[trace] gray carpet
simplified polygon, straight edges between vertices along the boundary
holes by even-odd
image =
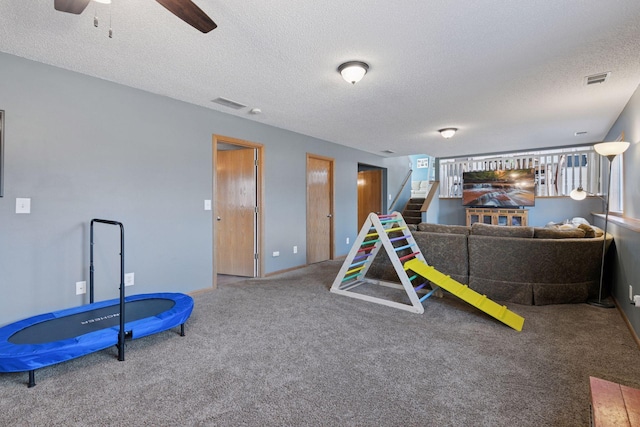
[[[327,262],[277,276],[221,286],[219,290],[195,294],[195,309],[182,338],[173,330],[129,343],[125,362],[117,362],[115,348],[36,371],[37,387],[26,388],[26,373],[0,374],[0,426],[72,425],[183,426],[196,425],[239,426],[588,426],[589,422],[589,375],[640,388],[640,352],[617,309],[602,309],[586,305],[521,306],[509,303],[509,308],[527,319],[519,333],[451,296],[427,299],[425,313],[420,315],[329,293],[329,288],[341,263]]]

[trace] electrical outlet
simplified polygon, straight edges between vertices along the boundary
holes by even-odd
[[[76,282],[76,295],[86,294],[86,281],[79,281],[81,282]]]
[[[296,254],[298,253],[298,248],[297,246],[293,246],[293,253]]]
[[[280,252],[278,251],[274,251],[273,253],[273,257],[278,257],[280,256]]]
[[[124,276],[124,283],[125,287],[134,285],[134,274],[133,272],[131,273],[126,273]]]
[[[350,239],[348,236],[346,239],[346,244],[349,244],[350,243]]]
[[[16,210],[15,212],[19,214],[29,214],[30,212],[31,203],[31,199],[29,198],[16,198]]]

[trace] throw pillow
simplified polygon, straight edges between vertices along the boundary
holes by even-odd
[[[591,226],[595,233],[595,237],[600,237],[604,235],[604,231],[600,228],[596,226]]]
[[[584,230],[585,234],[584,235],[585,238],[594,238],[596,235],[595,231],[590,225],[584,224],[582,224],[582,223],[578,225],[578,229]]]

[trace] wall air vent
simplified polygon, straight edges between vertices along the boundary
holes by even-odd
[[[601,73],[585,77],[584,80],[585,85],[590,85],[603,83],[607,80],[610,75],[610,71],[605,73]]]
[[[212,100],[212,102],[219,104],[223,106],[237,110],[241,109],[246,107],[246,105],[230,100],[226,98],[220,97],[217,98]]]

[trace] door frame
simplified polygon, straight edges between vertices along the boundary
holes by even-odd
[[[330,216],[331,214],[330,223],[329,250],[329,259],[333,261],[335,252],[334,248],[335,244],[334,233],[335,235],[335,227],[334,223],[335,217],[334,207],[335,209],[334,196],[335,192],[334,185],[335,181],[334,177],[335,165],[335,159],[330,157],[323,156],[310,153],[306,153],[305,174],[305,180],[306,184],[305,188],[306,208],[307,213],[306,216],[306,240],[307,244],[306,248],[307,258],[307,264],[309,264],[308,260],[309,248],[309,213],[308,215],[309,205],[308,178],[308,167],[310,158],[327,161],[329,162],[329,190]]]
[[[263,248],[264,236],[264,171],[264,146],[265,145],[222,135],[213,134],[212,139],[212,200],[213,204],[211,212],[212,228],[212,258],[213,288],[217,289],[217,267],[216,263],[217,229],[217,222],[215,218],[216,209],[215,204],[217,193],[217,160],[218,144],[221,143],[238,146],[246,148],[256,149],[257,153],[256,189],[257,219],[255,240],[258,259],[256,277],[264,277],[264,252]]]

